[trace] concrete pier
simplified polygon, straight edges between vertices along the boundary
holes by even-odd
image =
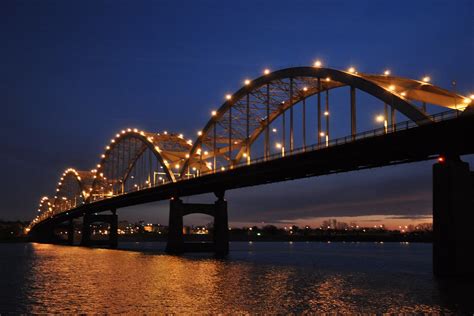
[[[115,210],[112,211],[113,214],[101,214],[97,215],[93,214],[85,214],[83,218],[83,225],[81,243],[82,246],[107,246],[111,248],[116,248],[118,243],[118,236],[117,232],[118,226],[118,217],[115,212]],[[110,226],[110,230],[108,235],[108,239],[104,240],[95,240],[91,238],[91,224],[95,223],[97,222],[108,223]]]
[[[457,156],[452,158],[445,158],[441,161],[433,166],[433,271],[435,275],[448,277],[455,276],[470,277],[474,276],[474,258],[473,254],[474,244],[474,234],[472,233],[474,222],[474,176],[469,168],[469,164],[461,161]]]
[[[229,237],[228,226],[227,203],[224,199],[223,194],[216,194],[218,200],[213,204],[184,203],[178,198],[173,198],[170,202],[170,210],[168,232],[168,239],[166,248],[166,252],[173,254],[177,254],[185,252],[215,252],[216,255],[223,256],[227,255],[229,251]],[[214,217],[213,243],[184,243],[183,234],[183,217],[187,215],[197,213],[207,214]]]

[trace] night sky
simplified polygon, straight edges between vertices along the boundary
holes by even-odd
[[[294,66],[311,65],[318,57],[330,68],[344,69],[351,65],[364,72],[379,73],[388,67],[398,75],[417,79],[428,73],[436,85],[450,89],[451,80],[456,80],[458,92],[465,95],[474,93],[474,1],[336,1],[23,1],[1,0],[0,5],[0,79],[1,133],[1,187],[0,219],[28,219],[34,218],[39,198],[44,195],[53,195],[60,174],[68,167],[86,170],[93,168],[109,139],[122,128],[135,127],[148,131],[174,131],[193,139],[209,118],[209,112],[222,104],[224,94],[238,90],[245,77],[256,78],[266,66],[273,70]],[[231,225],[262,223],[313,225],[328,217],[361,223],[418,223],[431,221],[431,161],[288,182],[227,192]],[[167,223],[167,202],[162,202],[125,209],[119,213],[121,218]],[[211,218],[194,216],[187,223],[208,222]],[[190,201],[212,201],[211,195],[184,199]],[[473,164],[472,157],[465,158]]]

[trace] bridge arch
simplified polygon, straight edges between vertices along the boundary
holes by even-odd
[[[88,196],[88,190],[92,182],[92,174],[88,171],[78,171],[73,168],[68,168],[63,173],[56,187],[56,192],[52,203],[53,215],[57,213],[77,206],[85,203]]]
[[[230,168],[244,158],[250,159],[249,148],[263,131],[268,131],[270,124],[295,105],[309,97],[321,94],[340,87],[349,86],[353,89],[358,89],[382,101],[394,111],[398,111],[419,125],[430,123],[430,119],[426,113],[411,102],[416,101],[457,109],[466,106],[471,100],[435,86],[426,82],[387,75],[375,75],[359,73],[352,71],[342,71],[328,68],[308,67],[298,67],[279,70],[262,76],[252,81],[246,80],[245,85],[232,95],[226,95],[227,99],[220,108],[212,113],[212,117],[201,131],[190,152],[190,157],[183,166],[180,174],[185,175],[191,164],[198,165],[200,171],[218,170],[216,157],[226,160]],[[216,132],[219,127],[227,134]],[[223,171],[227,167],[221,167]]]
[[[39,220],[40,221],[45,219],[53,214],[53,206],[52,202],[54,202],[47,196],[43,196],[40,200],[37,211],[38,213],[35,219]]]
[[[135,178],[134,172],[140,167],[146,170],[145,180],[136,185],[136,187],[153,186],[157,184],[169,182],[175,182],[179,174],[179,169],[186,158],[192,145],[192,141],[185,141],[183,134],[163,133],[153,133],[129,128],[117,133],[105,150],[96,169],[92,170],[94,180],[90,190],[91,194],[89,200],[91,201],[120,194],[125,192],[127,181]],[[146,166],[138,165],[145,160]]]

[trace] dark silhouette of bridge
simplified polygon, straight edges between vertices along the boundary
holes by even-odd
[[[416,80],[393,76],[388,71],[381,75],[359,73],[353,68],[343,71],[316,66],[291,68],[272,72],[265,70],[264,75],[254,80],[245,80],[243,87],[232,95],[227,95],[224,104],[211,114],[211,118],[194,141],[185,139],[183,135],[165,132],[153,133],[130,128],[122,130],[109,143],[96,167],[90,171],[80,171],[70,168],[62,174],[53,198],[42,197],[36,217],[28,228],[32,239],[41,242],[56,242],[55,228],[66,224],[68,228],[68,242],[74,242],[74,219],[83,217],[81,244],[86,246],[101,244],[117,247],[117,209],[160,200],[170,200],[170,209],[167,251],[173,253],[196,250],[199,245],[185,244],[183,237],[183,217],[197,212],[214,217],[213,243],[204,247],[224,256],[229,252],[226,190],[282,181],[433,159],[438,159],[433,168],[434,272],[440,275],[468,274],[473,261],[469,251],[474,239],[468,232],[474,218],[474,177],[467,163],[461,161],[460,156],[474,153],[474,143],[469,136],[474,135],[474,103],[471,99],[432,85],[428,77]],[[375,98],[384,112],[375,117],[382,127],[358,133],[357,91]],[[349,90],[347,124],[349,128],[349,136],[333,138],[332,91],[345,88]],[[109,240],[100,241],[91,238],[90,225],[95,222],[110,223]],[[180,198],[204,193],[215,193],[217,200],[212,204],[184,203]],[[428,113],[428,106],[438,109],[434,114]],[[406,119],[397,124],[397,114]]]

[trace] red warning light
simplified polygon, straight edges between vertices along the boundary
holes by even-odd
[[[440,163],[444,163],[445,162],[445,158],[442,156],[441,155],[438,159],[439,164]]]

